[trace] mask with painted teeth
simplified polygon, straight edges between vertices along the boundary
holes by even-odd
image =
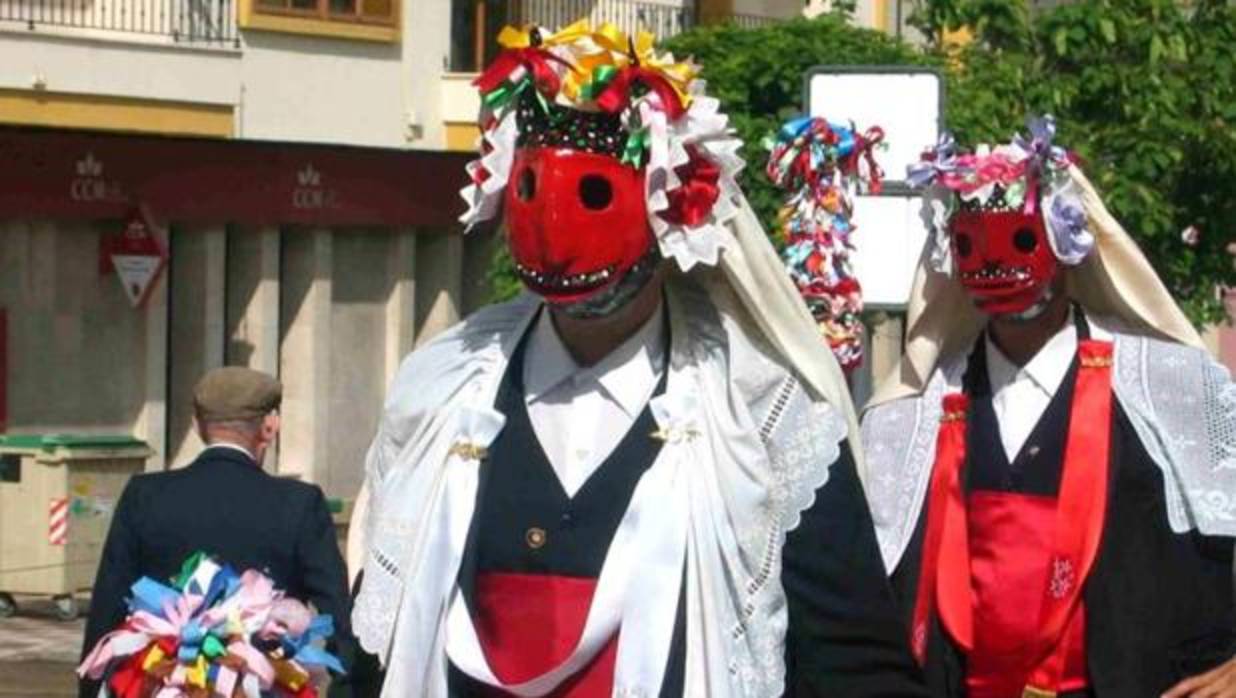
[[[957,262],[958,278],[980,310],[990,315],[1016,315],[1026,312],[1042,301],[1058,271],[1058,262],[1047,238],[1047,233],[1042,217],[1037,211],[1031,215],[999,204],[1002,199],[998,192],[983,206],[968,206],[964,203],[950,221],[953,255]]]
[[[617,285],[656,245],[648,219],[642,171],[605,154],[561,147],[521,147],[516,154],[504,200],[507,239],[520,279],[527,288],[554,304],[565,306],[580,303]]]

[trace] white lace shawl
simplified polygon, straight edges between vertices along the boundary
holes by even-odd
[[[1149,455],[1162,470],[1168,517],[1172,530],[1180,534],[1194,528],[1205,534],[1236,537],[1236,389],[1227,370],[1201,349],[1140,335],[1104,330],[1101,322],[1091,320],[1097,336],[1108,334],[1115,338],[1113,390]],[[943,394],[960,388],[967,361],[966,352],[942,360],[922,394],[886,402],[867,410],[862,423],[862,437],[867,457],[868,479],[865,484],[886,569],[892,573],[910,541],[922,508],[932,468]]]
[[[848,430],[845,418],[829,404],[815,398],[777,361],[737,299],[715,287],[706,292],[687,279],[673,280],[668,295],[671,340],[668,391],[683,397],[694,413],[677,416],[697,434],[696,438],[666,441],[659,458],[682,457],[691,470],[687,480],[686,602],[687,606],[685,694],[695,697],[778,696],[783,692],[786,602],[780,579],[783,541],[826,480]],[[466,416],[473,406],[490,406],[510,354],[536,310],[537,300],[525,295],[513,302],[485,309],[410,356],[398,372],[367,460],[367,484],[372,498],[365,524],[367,545],[362,589],[353,612],[353,624],[364,649],[377,654],[388,669],[383,696],[446,696],[445,611],[457,570],[442,562],[448,543],[431,523],[440,501],[449,444],[473,427]],[[655,696],[660,687],[616,684],[614,696]]]

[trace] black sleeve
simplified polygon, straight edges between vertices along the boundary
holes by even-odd
[[[324,495],[320,489],[314,486],[311,500],[297,530],[299,535],[296,545],[296,558],[298,566],[298,584],[306,599],[312,602],[319,613],[332,615],[334,623],[334,635],[327,648],[339,657],[345,669],[349,671],[354,661],[356,643],[350,627],[351,602],[348,593],[346,568],[338,544],[334,525]],[[333,697],[351,696],[350,679],[346,676],[332,678],[329,695]]]
[[[135,523],[140,520],[139,505],[140,478],[133,478],[127,483],[116,506],[104,546],[91,595],[90,609],[85,631],[81,656],[85,657],[102,637],[119,626],[126,616],[125,599],[130,588],[140,577],[140,543]],[[82,680],[79,684],[79,698],[95,698],[99,692],[100,681]]]
[[[817,491],[815,503],[802,514],[800,525],[788,534],[783,553],[782,581],[787,594],[789,621],[786,644],[787,696],[798,698],[832,697],[857,698],[912,698],[929,695],[908,647],[908,638],[883,567],[867,503],[848,444],[843,442],[841,455],[831,467],[827,483]]]

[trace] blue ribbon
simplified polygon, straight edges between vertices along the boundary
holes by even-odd
[[[145,611],[161,618],[166,618],[164,610],[166,605],[174,605],[181,593],[175,589],[148,577],[142,577],[130,587],[132,595],[128,604],[131,612]]]
[[[333,619],[328,613],[314,617],[305,632],[297,637],[284,636],[283,641],[284,655],[305,666],[320,666],[325,667],[338,674],[344,674],[345,670],[338,658],[313,643],[320,639],[325,640],[334,634]]]
[[[190,621],[181,629],[180,640],[177,653],[179,661],[187,663],[196,659],[201,650],[202,644],[208,634],[207,630],[196,619]]]

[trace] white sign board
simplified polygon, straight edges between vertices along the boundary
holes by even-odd
[[[883,194],[856,197],[852,222],[857,228],[851,239],[855,247],[851,260],[867,309],[902,310],[908,301],[913,276],[928,233],[920,216],[921,198],[902,186],[907,166],[918,161],[923,151],[936,144],[941,127],[941,79],[934,71],[922,70],[841,67],[812,69],[806,77],[806,99],[811,117],[822,117],[837,123],[853,124],[862,133],[876,125],[884,131],[884,148],[876,150],[875,157],[886,178]]]
[[[856,196],[852,221],[856,226],[852,239],[856,247],[850,258],[855,277],[861,285],[865,308],[872,309],[900,310],[908,301],[914,274],[927,237],[927,231],[920,218],[921,201],[918,197],[894,196]]]
[[[809,115],[843,123],[852,121],[861,132],[878,125],[884,132],[884,147],[876,151],[876,159],[889,183],[905,180],[907,166],[918,161],[923,151],[935,145],[941,128],[941,84],[939,75],[931,71],[887,72],[871,69],[865,72],[841,68],[835,69],[817,68],[807,74],[807,99]]]

